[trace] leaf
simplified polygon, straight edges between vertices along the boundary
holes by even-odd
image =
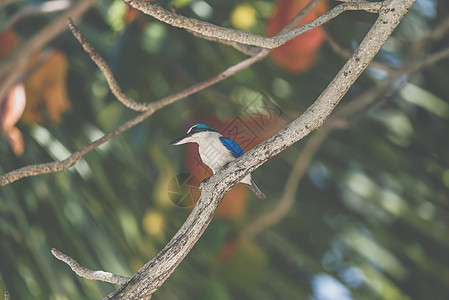
[[[235,28],[243,30],[247,29],[254,25],[256,21],[256,10],[251,5],[247,4],[239,4],[239,5],[235,7],[231,14],[231,23]]]
[[[153,210],[149,210],[145,215],[142,221],[142,225],[145,231],[148,235],[153,236],[160,239],[161,241],[164,237],[165,221],[163,214],[157,211]]]
[[[123,17],[123,21],[128,24],[134,21],[136,17],[138,14],[138,10],[128,5],[127,9]]]
[[[14,153],[14,154],[18,156],[22,154],[24,150],[24,143],[23,139],[22,134],[19,129],[15,125],[20,119],[23,113],[25,108],[26,100],[25,92],[23,84],[17,84],[10,89],[8,93],[6,98],[0,106],[0,124],[1,130],[3,135],[8,139]]]
[[[20,38],[12,31],[8,30],[1,33],[0,34],[0,60],[7,56],[12,50],[18,46],[20,42]]]
[[[303,72],[309,69],[313,65],[317,51],[324,41],[325,37],[324,31],[320,26],[297,37],[283,45],[273,50],[270,55],[271,59],[282,68],[290,72],[295,73]],[[294,16],[310,2],[309,0],[280,0],[272,16],[267,23],[267,35],[272,36],[279,32]],[[305,24],[313,20],[327,10],[327,1],[322,1],[312,12],[308,14],[298,26]]]
[[[27,104],[23,116],[23,120],[28,123],[41,123],[46,119],[41,114],[40,107],[45,107],[48,114],[48,120],[51,122],[61,122],[62,114],[70,109],[71,105],[68,98],[66,85],[68,64],[65,55],[60,51],[54,51],[50,56],[25,82],[25,87],[27,98]],[[37,62],[40,57],[36,57]]]

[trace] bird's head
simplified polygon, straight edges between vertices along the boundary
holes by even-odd
[[[197,143],[200,137],[205,134],[210,133],[218,133],[219,135],[219,132],[211,126],[203,123],[199,123],[195,125],[189,128],[189,129],[185,135],[172,141],[169,145],[179,145],[187,143]]]

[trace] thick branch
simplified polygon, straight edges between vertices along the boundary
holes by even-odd
[[[110,272],[98,271],[91,270],[87,268],[81,266],[76,260],[52,247],[51,252],[57,259],[62,261],[66,263],[78,276],[88,279],[101,281],[119,285],[123,284],[129,280],[129,278],[111,273]]]
[[[371,12],[378,12],[382,6],[382,2],[373,2],[363,1],[343,3],[335,7],[323,15],[308,23],[284,33],[279,34],[273,37],[264,37],[254,34],[238,30],[222,27],[202,21],[175,14],[161,7],[144,0],[123,0],[129,5],[167,24],[194,32],[206,37],[260,47],[270,49],[276,48],[284,44],[288,41],[327,22],[336,17],[345,11],[352,10],[363,10]]]
[[[207,227],[223,197],[233,186],[251,172],[267,161],[307,135],[313,130],[320,127],[351,86],[367,66],[386,41],[415,0],[388,0],[383,3],[383,7],[377,20],[356,51],[317,100],[297,119],[273,136],[234,161],[210,178],[206,184],[201,186],[201,196],[193,210],[183,225],[173,238],[159,254],[144,266],[119,290],[110,297],[113,299],[137,299],[150,295],[156,291],[171,274],[191,249]]]

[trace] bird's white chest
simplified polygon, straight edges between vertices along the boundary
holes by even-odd
[[[214,136],[207,136],[198,141],[199,148],[199,152],[202,162],[211,168],[214,174],[220,170],[224,165],[230,161],[234,160],[235,158],[221,142],[218,137]]]

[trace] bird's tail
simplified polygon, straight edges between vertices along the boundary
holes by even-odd
[[[247,184],[248,186],[254,193],[258,198],[262,200],[266,198],[266,196],[258,187],[252,179],[251,178],[250,184]]]

